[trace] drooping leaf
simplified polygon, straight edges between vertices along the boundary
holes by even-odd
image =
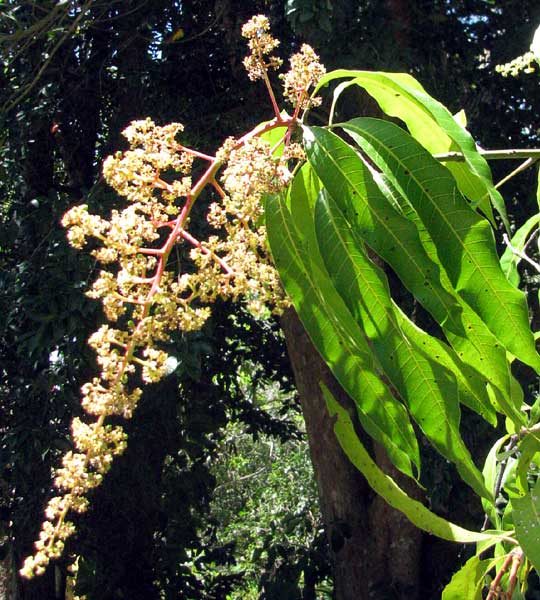
[[[507,434],[495,442],[492,446],[485,460],[483,470],[484,482],[493,495],[495,489],[496,483],[500,468],[500,460],[497,458],[502,447],[508,440],[511,435]],[[500,527],[501,520],[493,502],[482,499],[482,504],[485,512],[495,527]]]
[[[361,242],[327,194],[321,191],[316,207],[316,230],[322,256],[337,292],[341,295],[354,318],[360,323],[387,378],[405,400],[411,414],[426,436],[442,455],[454,463],[463,479],[481,496],[491,497],[484,484],[482,476],[474,464],[459,432],[460,416],[458,376],[440,360],[438,344],[428,344],[430,336],[421,334],[419,328],[409,326],[408,319],[397,308],[392,301],[386,276],[366,255]],[[431,354],[434,345],[438,350]]]
[[[432,260],[424,248],[415,223],[401,214],[379,189],[368,168],[351,147],[336,135],[322,128],[311,128],[305,132],[308,159],[324,186],[355,231],[367,245],[392,267],[403,283],[443,328],[446,336],[460,359],[500,390],[499,401],[505,413],[510,414],[515,421],[524,425],[525,420],[510,400],[510,374],[505,350],[478,316],[454,290],[447,278],[444,286],[441,277],[445,274],[435,252]]]
[[[481,600],[482,596],[482,585],[486,572],[490,567],[491,560],[480,560],[479,556],[475,555],[469,559],[461,569],[454,574],[450,582],[443,591],[442,596],[442,600]]]
[[[303,223],[294,223],[282,197],[274,196],[267,199],[266,216],[269,242],[274,260],[285,288],[292,300],[298,314],[312,341],[342,386],[356,403],[362,425],[370,435],[384,446],[396,467],[409,476],[413,476],[412,465],[419,471],[420,462],[418,446],[406,409],[392,394],[381,379],[363,334],[339,296],[335,291],[315,248],[309,254],[295,228],[303,229]],[[294,201],[302,202],[302,198],[299,192]]]
[[[413,139],[401,128],[389,122],[367,118],[360,118],[341,125],[368,152],[370,156],[409,200],[430,235],[439,259],[456,290],[475,311],[512,354],[535,369],[540,371],[540,357],[536,351],[529,323],[528,311],[524,294],[510,285],[500,267],[491,227],[488,222],[472,210],[455,185],[455,181],[448,171],[434,159]]]
[[[347,70],[338,70],[326,74],[319,82],[318,89],[335,79],[352,78],[350,83],[362,87],[374,98],[385,113],[403,120],[411,133],[431,154],[437,154],[457,151],[463,154],[464,161],[446,163],[456,179],[460,191],[475,204],[479,206],[489,219],[493,222],[493,218],[489,199],[500,215],[508,232],[509,226],[503,199],[493,183],[489,166],[478,150],[472,137],[467,130],[454,119],[451,113],[440,103],[429,95],[417,80],[408,74]],[[341,93],[345,87],[337,87],[335,94]]]
[[[316,259],[321,259],[317,254],[318,241],[316,237],[314,215],[316,200],[322,185],[319,179],[309,163],[305,163],[294,177],[289,193],[286,194],[284,199],[291,216],[292,222],[296,225],[295,230],[301,241],[308,247],[313,246],[315,249]]]
[[[537,572],[540,572],[540,479],[538,479],[532,491],[523,497],[515,497],[511,499],[516,537],[520,545],[528,559],[532,564]]]
[[[414,324],[391,299],[385,274],[362,251],[363,243],[360,237],[325,191],[322,192],[317,205],[318,210],[328,214],[315,215],[319,230],[319,243],[328,270],[338,291],[357,320],[364,321],[364,329],[370,338],[369,323],[374,323],[374,333],[383,336],[386,331],[377,315],[366,319],[362,317],[363,308],[370,305],[377,311],[386,311],[392,321],[392,329],[398,336],[406,336],[418,354],[427,356],[428,360],[438,362],[438,368],[443,367],[457,379],[459,401],[481,415],[492,425],[496,426],[496,414],[490,399],[484,382],[473,369],[461,361],[455,352],[440,340],[429,335]],[[381,297],[374,302],[376,294],[361,281],[362,274],[370,269],[374,270],[373,280],[381,284],[376,288]],[[381,355],[393,354],[388,348],[381,348]],[[343,251],[340,265],[338,255],[341,247]],[[397,363],[390,363],[394,369]],[[330,230],[327,236],[326,229]]]
[[[334,428],[338,441],[351,462],[360,470],[373,490],[378,494],[389,504],[404,514],[415,525],[419,528],[443,539],[463,543],[483,542],[487,546],[501,540],[507,539],[503,532],[494,531],[476,532],[465,529],[433,513],[421,503],[413,499],[397,485],[395,481],[378,467],[364,447],[355,430],[350,415],[335,399],[327,388],[323,384],[322,388],[330,415],[336,417]]]

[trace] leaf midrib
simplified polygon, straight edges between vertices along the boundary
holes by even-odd
[[[485,277],[482,269],[478,266],[479,264],[474,258],[474,254],[470,253],[466,245],[459,236],[456,230],[447,219],[445,214],[435,202],[428,202],[428,204],[433,206],[441,218],[447,225],[453,235],[458,241],[460,246],[465,250],[466,256],[470,258],[476,272],[481,273],[483,282],[488,285],[494,296],[499,297],[501,296],[490,283],[490,279]],[[373,146],[372,140],[375,140],[398,164],[403,165],[406,163],[402,160],[392,150],[389,146],[384,145],[368,132],[370,138],[370,142]],[[429,200],[431,197],[421,183],[414,175],[413,170],[408,170],[410,176],[409,180],[414,180],[421,191],[424,198]],[[519,324],[513,316],[512,312],[508,310],[503,311],[517,331],[520,329]],[[511,290],[505,291],[501,289],[500,294],[509,294]],[[419,153],[407,158],[414,158],[423,154]],[[456,186],[453,192],[461,195]],[[502,306],[506,309],[506,303],[501,302]],[[467,283],[474,275],[474,273],[468,278]],[[364,136],[366,134],[365,130],[362,130]],[[446,192],[440,196],[446,196]]]

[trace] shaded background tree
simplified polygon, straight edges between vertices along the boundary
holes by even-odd
[[[289,0],[285,2],[100,0],[63,2],[5,1],[0,7],[3,69],[0,82],[1,124],[0,300],[3,319],[0,347],[0,392],[2,516],[7,542],[4,546],[16,564],[31,548],[51,485],[50,470],[68,445],[70,416],[80,411],[78,387],[95,366],[85,341],[101,317],[99,309],[83,295],[96,265],[69,249],[58,221],[68,207],[84,199],[93,211],[108,210],[117,200],[101,181],[100,165],[105,155],[124,146],[119,132],[133,119],[150,116],[159,123],[184,122],[188,144],[212,152],[226,136],[242,132],[271,114],[263,88],[249,83],[241,63],[245,50],[239,27],[255,12],[268,14],[286,57],[302,40],[314,45],[326,66],[409,71],[454,111],[465,108],[473,134],[487,147],[537,145],[534,116],[539,94],[535,78],[503,79],[494,73],[494,66],[524,52],[540,19],[540,8],[533,2],[368,0],[362,2]],[[201,334],[176,336],[170,350],[182,366],[161,385],[149,388],[129,428],[130,446],[93,499],[93,510],[81,520],[71,551],[81,556],[79,586],[90,598],[157,598],[161,590],[166,597],[221,598],[235,583],[230,570],[208,570],[202,578],[203,565],[234,563],[234,547],[221,547],[208,514],[215,481],[210,467],[227,421],[238,419],[256,436],[262,432],[287,438],[298,435],[297,427],[282,415],[259,409],[237,378],[243,364],[254,364],[253,387],[274,379],[290,391],[291,372],[277,323],[256,322],[236,307],[222,305]],[[456,549],[423,538],[373,497],[362,478],[348,463],[335,442],[313,373],[330,378],[292,313],[288,314],[283,322],[307,428],[329,546],[327,557],[334,565],[337,598],[436,597],[459,559]],[[478,509],[434,456],[427,454],[427,476],[437,482],[437,496],[426,499],[445,515],[471,525],[479,520]],[[519,225],[528,213],[532,172],[507,190],[513,221]],[[17,582],[19,598],[60,598],[52,572],[33,583]],[[362,96],[348,96],[349,111],[373,114],[376,108]],[[294,577],[297,593],[312,598],[314,585],[307,565],[302,586],[298,572]],[[308,552],[317,579],[325,576],[319,545]],[[488,444],[487,433],[468,421],[479,452]],[[206,227],[200,210],[192,216],[200,231]]]

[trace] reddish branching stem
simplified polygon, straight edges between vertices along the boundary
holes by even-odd
[[[490,590],[486,600],[511,600],[517,581],[517,574],[523,562],[524,556],[523,550],[519,547],[514,549],[508,554],[490,586]],[[508,587],[508,591],[504,592],[501,588],[501,582],[504,575],[510,570]]]
[[[200,250],[204,254],[210,256],[215,262],[219,264],[228,277],[234,275],[234,273],[223,259],[209,249],[185,230],[182,230],[180,234],[183,239],[184,239]]]
[[[263,68],[262,71],[263,79],[268,92],[269,96],[276,118],[279,119],[280,117],[280,112],[275,96],[274,92],[267,73],[267,68]],[[261,65],[265,65],[264,58],[260,49],[258,47],[258,52],[257,52]]]

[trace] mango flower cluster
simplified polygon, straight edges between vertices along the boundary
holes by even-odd
[[[212,236],[205,242],[204,251],[197,247],[191,251],[191,256],[198,268],[198,273],[191,277],[196,281],[199,292],[203,291],[205,299],[212,300],[216,294],[236,300],[243,298],[250,312],[256,316],[263,316],[270,306],[275,314],[279,314],[288,304],[281,287],[277,272],[273,266],[267,250],[266,231],[263,223],[265,194],[276,193],[288,184],[291,176],[287,166],[291,159],[300,160],[305,158],[302,148],[297,144],[289,144],[279,158],[274,158],[273,149],[269,142],[254,136],[228,153],[227,148],[235,143],[229,139],[217,155],[228,163],[220,179],[224,189],[220,189],[221,201],[210,204],[207,220],[214,228],[221,229],[225,236]],[[211,256],[221,256],[226,266],[226,272],[224,276],[220,265]]]
[[[528,74],[533,73],[540,62],[540,27],[538,27],[535,32],[529,51],[520,56],[517,57],[508,63],[496,66],[496,71],[500,73],[505,77],[509,75],[516,77],[522,71]]]
[[[90,245],[90,252],[102,266],[88,296],[101,301],[107,321],[87,341],[96,353],[100,374],[82,386],[82,404],[89,422],[74,418],[72,426],[73,451],[66,453],[53,481],[60,494],[49,500],[35,555],[26,559],[21,573],[28,577],[43,573],[50,560],[60,557],[66,541],[76,528],[67,518],[69,512],[82,513],[88,508],[87,493],[100,484],[114,460],[126,448],[126,437],[121,427],[108,425],[106,421],[112,416],[131,417],[143,392],[140,382],[155,383],[170,371],[170,359],[159,346],[170,340],[171,332],[199,330],[210,315],[210,304],[219,298],[244,301],[255,316],[279,313],[288,305],[268,252],[264,222],[264,197],[281,191],[292,179],[291,169],[306,158],[300,145],[291,141],[300,110],[317,104],[308,98],[308,91],[325,72],[313,50],[306,45],[291,60],[291,72],[284,76],[286,97],[296,106],[293,117],[279,112],[266,71],[281,66],[279,58],[269,55],[280,43],[271,36],[267,18],[258,14],[243,27],[242,33],[249,41],[250,54],[244,62],[250,78],[265,80],[276,118],[237,139],[228,138],[214,157],[183,146],[178,139],[184,128],[179,122],[160,127],[150,119],[133,122],[123,133],[130,145],[129,150],[107,157],[102,168],[105,179],[126,201],[125,208],[112,210],[108,218],[90,213],[86,204],[73,207],[62,218],[71,244],[78,250]],[[209,205],[207,220],[216,232],[205,241],[196,240],[187,229],[190,212],[201,192],[210,187],[219,199]],[[178,243],[190,248],[191,265],[183,272],[175,272],[167,263],[171,252]],[[191,180],[194,159],[207,164],[196,183]],[[273,146],[263,135],[278,127],[283,136]]]
[[[308,97],[308,91],[311,86],[316,84],[326,72],[324,66],[320,64],[319,58],[311,47],[307,44],[303,44],[299,53],[292,56],[290,60],[290,70],[285,74],[280,76],[284,83],[284,96],[296,107],[303,110],[321,105],[321,97]]]
[[[262,15],[255,16],[242,26],[242,36],[248,39],[248,46],[251,52],[244,60],[243,63],[249,78],[253,81],[266,78],[268,69],[277,69],[281,66],[283,61],[278,57],[269,54],[281,43],[270,34],[270,24],[266,16]]]
[[[505,77],[510,76],[516,77],[522,71],[528,74],[535,72],[535,65],[537,62],[537,58],[533,52],[529,51],[522,55],[517,57],[508,63],[495,66],[496,71]]]
[[[121,427],[105,424],[105,419],[113,415],[131,416],[142,394],[141,387],[130,384],[129,376],[139,368],[142,379],[147,382],[158,381],[166,370],[167,353],[155,347],[156,342],[168,340],[171,327],[177,327],[177,319],[170,307],[171,277],[158,275],[164,251],[150,247],[160,236],[159,228],[180,210],[173,202],[177,195],[186,194],[192,186],[188,176],[193,158],[180,150],[175,138],[182,125],[174,124],[160,128],[148,119],[131,124],[124,133],[131,145],[130,151],[107,158],[104,165],[104,173],[109,183],[131,202],[123,211],[113,210],[108,220],[89,213],[86,204],[74,207],[64,215],[62,223],[68,230],[68,237],[73,247],[82,248],[93,238],[101,244],[91,252],[103,265],[114,264],[114,270],[101,270],[88,295],[102,300],[105,314],[110,322],[123,321],[118,329],[105,324],[89,338],[89,344],[96,352],[101,374],[82,386],[82,405],[86,412],[96,418],[90,425],[74,418],[71,429],[75,451],[68,452],[63,458],[61,468],[57,469],[54,484],[63,495],[52,497],[45,511],[46,517],[36,545],[36,554],[26,559],[21,573],[26,576],[42,573],[50,560],[61,556],[66,539],[74,532],[74,524],[65,520],[69,511],[84,512],[88,506],[87,493],[101,483],[115,456],[121,454],[126,446],[126,437]],[[185,176],[175,184],[166,184],[160,177],[160,171],[172,169]],[[168,299],[162,301],[159,292],[169,285]]]

